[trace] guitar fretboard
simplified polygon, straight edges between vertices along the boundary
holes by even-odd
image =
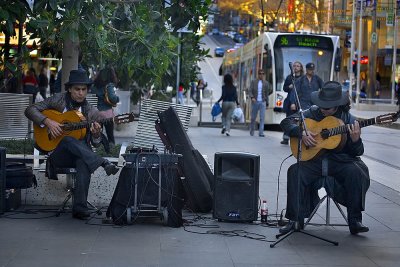
[[[348,131],[348,125],[350,124],[346,124],[333,128],[329,129],[329,136],[339,135],[340,134],[347,133]],[[359,124],[361,128],[364,127],[376,124],[376,118],[372,118],[368,119],[359,121]]]
[[[65,123],[62,128],[65,130],[70,131],[86,128],[88,128],[92,122],[93,121],[80,121],[82,122],[70,123]],[[96,122],[103,124],[107,124],[114,121],[114,120],[113,116],[112,118],[111,118],[102,119]]]

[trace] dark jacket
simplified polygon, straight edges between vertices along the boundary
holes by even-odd
[[[217,102],[219,103],[221,100],[225,102],[236,102],[237,105],[239,105],[237,93],[237,90],[235,86],[227,87],[229,86],[223,85],[222,88],[222,94],[220,98]]]
[[[114,107],[119,101],[119,97],[116,95],[115,90],[115,85],[112,83],[108,83],[105,87],[99,88],[92,87],[94,88],[92,89],[96,94],[98,98],[98,104],[97,106],[98,110],[103,111],[111,109],[114,106],[105,101],[105,92],[107,89],[108,98],[111,103],[115,103]]]
[[[295,94],[293,90],[289,86],[293,84],[293,79],[294,77],[294,82],[295,82],[302,77],[302,75],[293,77],[293,76],[292,75],[288,75],[285,80],[283,87],[283,90],[288,93],[287,96],[284,101],[283,105],[283,109],[285,112],[287,116],[291,115],[296,111],[290,110],[291,103],[292,104],[296,104],[295,98]]]
[[[268,97],[271,93],[272,95],[272,88],[268,82],[264,80],[263,79],[262,94],[262,100],[266,102],[267,106],[268,104]],[[255,80],[253,80],[250,85],[249,91],[249,95],[250,99],[254,97],[257,101],[258,91],[258,87],[259,79]]]
[[[306,109],[310,108],[313,103],[311,101],[311,93],[318,90],[323,87],[323,82],[321,78],[319,76],[315,75],[312,76],[311,81],[308,80],[307,75],[304,75],[299,79],[295,83],[300,103],[302,110],[306,110]]]

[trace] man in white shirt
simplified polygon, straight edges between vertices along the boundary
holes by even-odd
[[[252,102],[251,113],[250,135],[253,136],[254,134],[255,122],[258,112],[259,114],[259,136],[264,138],[264,125],[265,111],[268,105],[268,96],[272,93],[272,89],[268,82],[264,80],[264,71],[261,69],[259,69],[258,74],[258,79],[252,81],[250,87],[249,92],[249,96]]]

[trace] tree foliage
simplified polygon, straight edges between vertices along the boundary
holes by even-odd
[[[66,37],[73,41],[79,40],[85,63],[90,65],[102,67],[107,64],[111,64],[115,66],[123,88],[130,88],[133,84],[147,88],[153,86],[157,89],[171,82],[176,74],[175,62],[177,57],[177,46],[179,41],[176,32],[180,27],[188,25],[188,29],[196,32],[199,27],[199,18],[206,16],[210,0],[157,0],[149,1],[127,0],[123,1],[109,0],[94,0],[90,1],[78,0],[36,0],[33,12],[28,28],[33,34],[41,40],[42,53],[60,57],[63,41]],[[196,64],[193,62],[205,56],[205,51],[201,50],[199,44],[200,39],[193,33],[189,33],[184,38],[186,48],[184,56],[188,63],[182,70],[184,77],[190,77],[190,73],[196,73]],[[165,7],[165,2],[171,5]],[[169,23],[170,27],[166,27]]]

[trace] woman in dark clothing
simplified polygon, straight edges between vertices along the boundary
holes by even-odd
[[[97,107],[101,115],[105,118],[110,118],[114,117],[113,107],[115,107],[119,101],[119,97],[115,94],[115,87],[118,82],[118,80],[114,70],[111,66],[101,70],[97,76],[94,82],[94,90],[98,98],[98,103]],[[109,143],[113,146],[115,144],[114,131],[114,122],[110,122],[104,125]]]
[[[225,134],[230,137],[230,132],[231,120],[232,114],[235,108],[235,102],[238,107],[239,105],[236,88],[233,84],[233,79],[231,75],[227,73],[224,77],[224,84],[222,87],[222,94],[220,98],[217,102],[218,104],[221,100],[223,101],[222,106],[222,129],[221,134],[227,133]]]

